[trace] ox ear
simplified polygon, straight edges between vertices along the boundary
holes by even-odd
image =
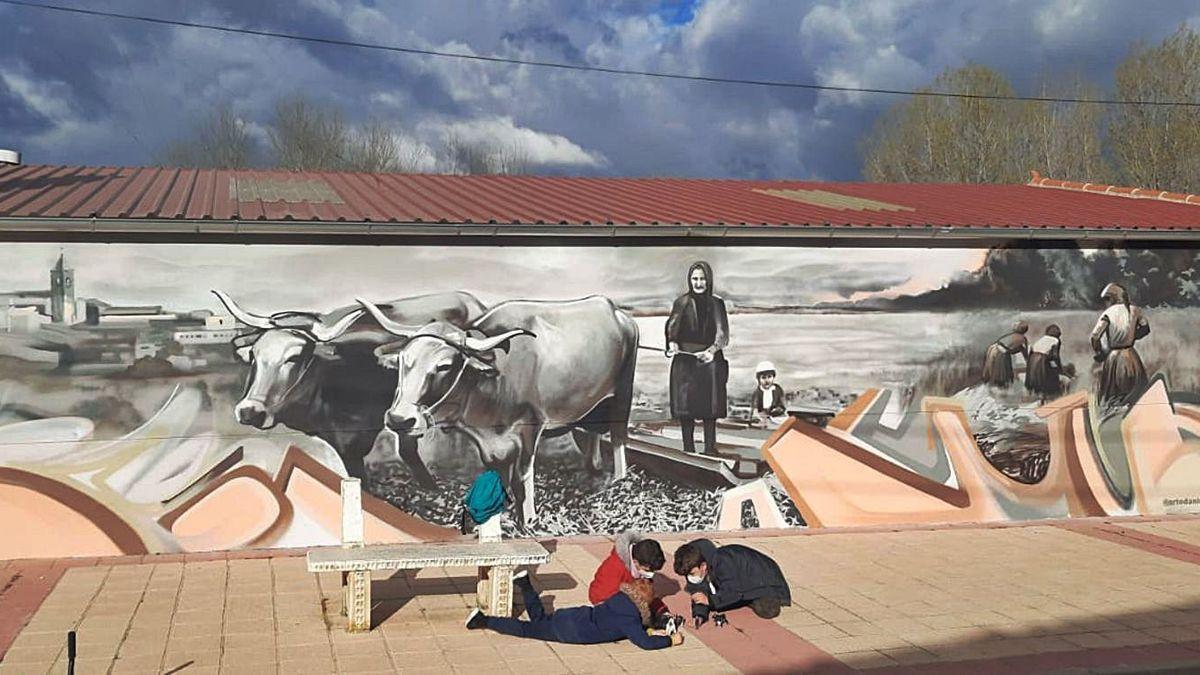
[[[234,354],[237,360],[243,363],[250,363],[252,360],[252,351],[253,345],[251,344],[244,345],[235,347]]]
[[[382,345],[374,349],[374,354],[380,366],[387,368],[394,369],[398,368],[399,355],[406,341],[397,341]]]

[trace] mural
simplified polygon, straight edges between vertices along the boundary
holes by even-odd
[[[504,525],[509,534],[560,535],[645,530],[952,522],[1200,511],[1200,349],[1191,337],[1200,326],[1200,251],[1184,249],[883,249],[796,247],[375,247],[13,243],[6,245],[0,270],[0,518],[11,525],[0,544],[0,558],[124,554],[332,544],[339,540],[339,478],[362,476],[370,542],[453,538],[467,486],[486,467],[500,471],[514,500]]]

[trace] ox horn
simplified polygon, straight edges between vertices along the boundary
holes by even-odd
[[[262,316],[253,314],[242,309],[226,294],[219,290],[212,290],[224,306],[234,317],[238,321],[246,325],[262,330],[267,330],[274,327],[269,317]]]
[[[466,349],[472,352],[479,353],[489,352],[516,337],[522,335],[526,335],[536,338],[536,334],[530,331],[523,329],[514,329],[493,337],[479,338],[467,336],[464,345]]]
[[[392,320],[385,315],[374,303],[357,297],[356,301],[371,314],[374,319],[387,331],[392,334],[402,337],[407,338],[417,331],[421,327],[401,324]]]
[[[363,310],[356,308],[334,324],[328,325],[319,321],[315,322],[310,331],[318,342],[328,342],[339,337],[347,331],[363,314]]]

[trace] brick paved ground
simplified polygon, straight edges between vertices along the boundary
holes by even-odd
[[[547,644],[462,629],[462,622],[474,597],[474,570],[450,568],[375,577],[374,632],[353,637],[343,633],[337,575],[308,575],[301,557],[170,556],[82,561],[13,561],[0,566],[0,673],[65,673],[65,632],[74,628],[78,636],[77,673],[227,673],[511,672],[524,673],[652,671],[721,672],[913,672],[976,673],[1119,671],[1130,666],[1200,668],[1200,518],[1156,521],[1075,521],[1014,527],[755,535],[743,541],[776,557],[792,585],[794,604],[772,623],[743,610],[729,613],[730,626],[689,631],[684,646],[650,654],[625,643],[591,646]],[[536,583],[553,607],[586,603],[586,583],[610,544],[583,539],[552,542],[554,561],[535,572]],[[687,599],[680,593],[667,598],[673,610],[686,611]],[[668,593],[677,582],[667,574],[658,583]],[[663,537],[668,554],[682,538]],[[743,540],[721,535],[720,544]]]

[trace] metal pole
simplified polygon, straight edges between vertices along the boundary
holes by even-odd
[[[72,630],[67,633],[67,655],[68,659],[67,670],[67,675],[74,675],[75,668],[76,648],[76,632]]]

